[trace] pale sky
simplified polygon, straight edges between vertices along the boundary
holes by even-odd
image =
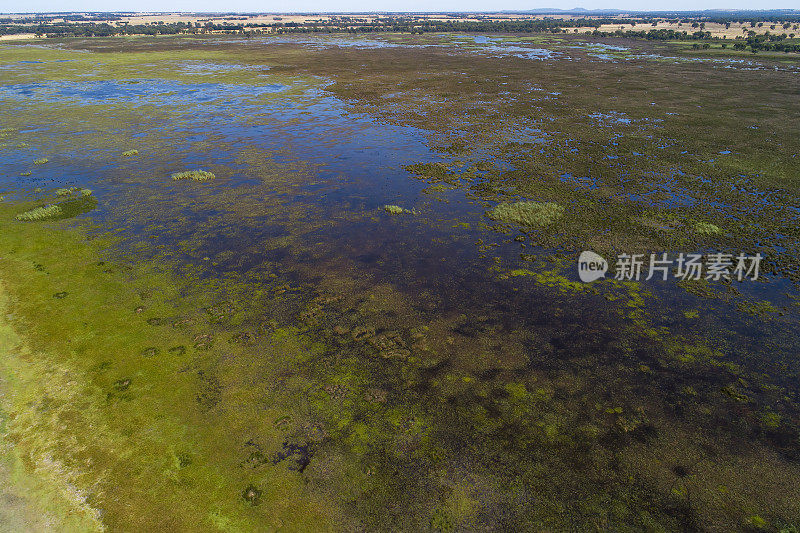
[[[570,9],[578,7],[588,9],[613,9],[643,11],[668,11],[716,9],[787,9],[798,8],[798,0],[767,0],[754,7],[752,0],[536,0],[302,0],[285,1],[265,0],[114,0],[26,0],[0,0],[0,13],[20,12],[97,11],[184,11],[229,12],[233,11],[250,12],[331,12],[404,11],[477,11],[522,10],[548,8]]]

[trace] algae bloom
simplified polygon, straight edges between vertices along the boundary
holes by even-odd
[[[393,215],[397,215],[405,213],[411,213],[411,211],[409,211],[399,206],[395,205],[385,205],[384,210]]]
[[[41,206],[17,215],[16,219],[20,221],[35,221],[62,218],[63,211],[59,205],[49,205],[47,206]]]
[[[46,158],[42,158],[34,160],[34,164],[36,165],[40,165],[45,164],[50,160]]]
[[[713,224],[709,223],[701,222],[696,222],[694,226],[695,231],[700,234],[717,234],[721,233],[721,229],[717,226]]]
[[[215,178],[215,176],[213,173],[202,170],[193,170],[191,171],[186,171],[178,173],[172,174],[172,179],[178,181],[176,180],[181,180],[188,179],[196,181],[209,181]]]
[[[558,220],[563,214],[564,208],[556,203],[548,202],[521,201],[513,203],[502,203],[497,206],[487,213],[488,217],[493,220],[530,226],[546,226]]]
[[[138,150],[134,149],[130,150],[129,150],[122,153],[122,156],[134,156],[139,154]]]

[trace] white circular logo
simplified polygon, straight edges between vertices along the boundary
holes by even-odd
[[[596,253],[591,251],[583,251],[578,258],[578,270],[579,278],[584,282],[591,282],[604,277],[608,269],[608,263],[603,257]]]

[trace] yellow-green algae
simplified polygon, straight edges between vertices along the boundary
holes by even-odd
[[[591,288],[589,284],[581,282],[568,280],[565,276],[553,271],[536,272],[529,269],[513,269],[507,274],[512,277],[520,277],[525,276],[534,278],[536,282],[549,287],[553,287],[563,292],[580,292]]]

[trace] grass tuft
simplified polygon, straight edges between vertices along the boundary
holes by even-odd
[[[405,213],[409,213],[411,212],[399,206],[395,205],[385,205],[384,210],[393,215],[397,215]]]
[[[546,226],[558,220],[563,214],[564,208],[556,203],[549,202],[545,203],[529,201],[511,203],[501,203],[486,214],[492,220],[509,223],[513,223],[530,226]]]
[[[40,206],[17,215],[17,220],[26,222],[48,220],[56,220],[70,218],[91,211],[96,207],[98,203],[91,190],[74,187],[69,189],[57,189],[56,194],[60,197],[67,197],[67,199],[55,204]],[[72,195],[80,191],[76,196]]]
[[[45,206],[41,206],[17,215],[16,219],[20,221],[36,221],[57,219],[62,217],[64,213],[59,205],[49,205]]]
[[[721,229],[717,226],[713,224],[709,223],[701,222],[696,222],[694,226],[695,231],[700,234],[717,234],[721,233]]]
[[[213,173],[202,170],[193,170],[191,171],[186,171],[178,173],[172,174],[172,179],[178,181],[176,180],[181,180],[188,179],[196,181],[209,181],[215,178],[215,176]]]
[[[55,191],[56,196],[69,196],[73,194],[75,192],[81,190],[79,187],[72,187],[68,188],[60,188]]]

